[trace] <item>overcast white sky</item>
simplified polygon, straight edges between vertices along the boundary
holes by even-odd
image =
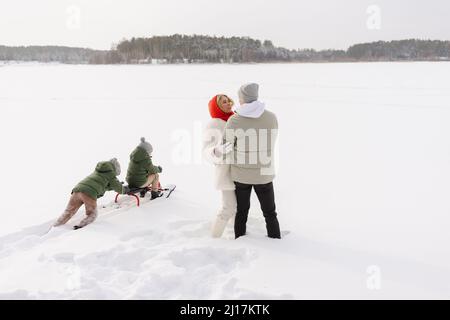
[[[450,40],[450,0],[347,0],[343,1],[329,0],[222,0],[44,0],[0,0],[0,45],[62,45],[109,49],[113,43],[123,38],[158,35],[183,34],[201,34],[223,36],[249,36],[260,40],[271,39],[275,45],[290,48],[347,48],[350,44],[380,40],[389,40],[409,38],[418,38]],[[380,30],[372,30],[367,27],[367,22],[370,17],[366,9],[371,5],[377,5],[381,10]]]

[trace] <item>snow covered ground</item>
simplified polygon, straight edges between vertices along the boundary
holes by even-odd
[[[280,64],[256,65],[120,66],[0,65],[0,134],[2,181],[0,185],[0,299],[284,299],[347,299],[450,298],[450,200],[450,63]],[[250,217],[248,236],[235,240],[230,225],[223,239],[210,239],[209,229],[219,204],[219,195],[212,187],[212,168],[201,160],[201,129],[208,119],[207,102],[215,93],[224,92],[236,98],[238,86],[251,80],[261,84],[260,98],[278,115],[280,126],[278,173],[275,185],[280,224],[286,235],[281,241],[265,238],[264,222],[255,197]],[[83,216],[82,210],[67,226],[43,235],[51,222],[64,209],[72,187],[93,170],[97,161],[118,157],[125,171],[129,154],[143,135],[154,145],[154,162],[163,166],[162,184],[176,183],[178,187],[170,198],[145,203],[139,208],[129,205],[128,199],[122,199],[122,209],[111,211],[112,193],[99,201],[103,207],[96,223],[76,232],[69,229]]]

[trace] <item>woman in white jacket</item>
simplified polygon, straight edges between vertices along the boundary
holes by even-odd
[[[232,109],[234,102],[227,96],[222,94],[213,97],[209,103],[209,111],[212,118],[207,125],[204,133],[203,148],[203,154],[206,159],[215,166],[215,187],[222,192],[222,206],[213,225],[212,232],[213,237],[218,238],[222,236],[225,228],[229,220],[235,217],[237,206],[234,183],[231,178],[231,166],[229,161],[227,161],[227,156],[232,150],[233,146],[230,144],[223,144],[223,140],[227,121],[234,113]]]

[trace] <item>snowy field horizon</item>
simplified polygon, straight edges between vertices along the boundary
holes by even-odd
[[[328,63],[221,65],[119,65],[109,66],[42,64],[0,64],[1,138],[3,179],[0,189],[2,203],[0,231],[0,299],[450,299],[450,201],[450,81],[450,62],[359,62],[355,63]],[[278,116],[277,176],[274,182],[277,207],[281,229],[285,236],[282,240],[268,239],[257,199],[253,196],[247,236],[234,241],[232,226],[228,226],[223,239],[211,239],[209,231],[220,204],[220,193],[213,188],[213,168],[201,158],[202,128],[209,119],[207,103],[214,94],[224,93],[236,100],[238,87],[247,81],[260,83],[260,99]],[[43,236],[50,223],[61,214],[76,183],[93,171],[97,162],[117,157],[125,173],[130,152],[136,147],[142,135],[154,146],[153,162],[164,167],[161,184],[177,184],[177,189],[170,198],[145,203],[139,208],[127,204],[121,209],[107,212],[114,197],[112,191],[98,202],[104,209],[95,223],[81,230],[71,231],[71,227],[83,217],[83,210],[66,226]]]

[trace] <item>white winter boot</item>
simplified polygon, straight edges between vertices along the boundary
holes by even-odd
[[[219,216],[220,217],[217,217],[212,229],[212,237],[214,238],[218,238],[222,237],[223,234],[226,226],[227,226],[228,220],[226,220]]]

